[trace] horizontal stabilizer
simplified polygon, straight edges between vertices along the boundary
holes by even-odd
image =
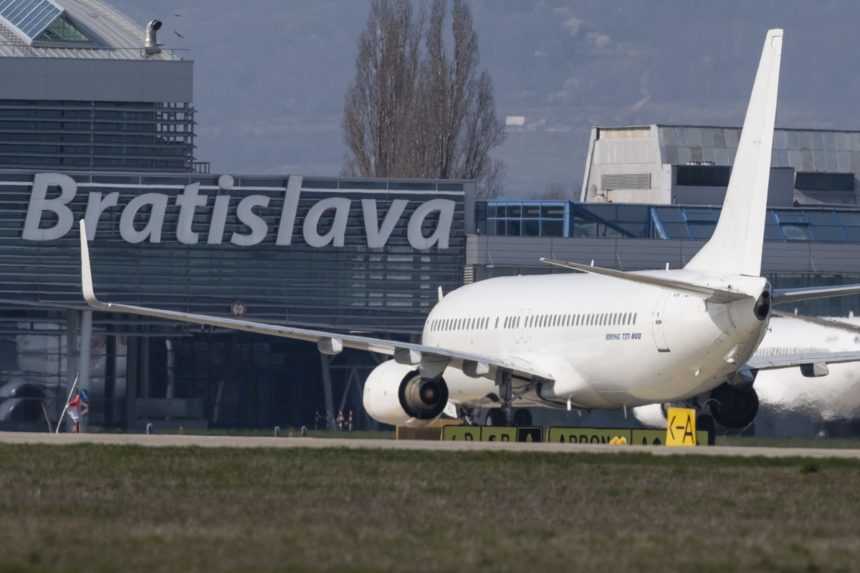
[[[708,301],[723,304],[753,297],[741,292],[724,289],[719,289],[678,280],[655,276],[628,272],[581,264],[579,263],[541,258],[541,262],[558,267],[581,272],[602,275],[637,283],[650,285],[678,291],[694,293],[706,296]]]
[[[850,296],[856,295],[860,294],[860,284],[847,285],[785,289],[774,289],[772,293],[772,299],[774,304],[786,304],[812,300]]]

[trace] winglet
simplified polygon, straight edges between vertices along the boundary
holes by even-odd
[[[83,297],[87,303],[92,306],[100,306],[101,304],[96,297],[94,290],[88,244],[86,226],[85,222],[82,218],[79,223],[80,231],[80,245],[81,267],[81,284]]]

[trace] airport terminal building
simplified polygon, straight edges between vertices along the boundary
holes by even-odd
[[[77,219],[87,220],[97,293],[105,300],[386,337],[418,340],[426,316],[442,291],[495,276],[550,271],[538,262],[544,256],[630,270],[682,266],[713,231],[737,142],[738,129],[662,126],[593,129],[581,195],[577,201],[502,199],[476,202],[473,181],[379,180],[331,177],[214,174],[195,154],[194,62],[159,46],[156,27],[143,29],[101,0],[0,0],[0,75],[0,110],[0,423],[14,418],[18,393],[27,385],[43,388],[53,420],[77,375],[91,394],[90,426],[138,430],[147,424],[222,427],[321,426],[339,410],[355,412],[357,427],[369,423],[361,411],[361,387],[380,357],[347,351],[334,358],[322,356],[314,344],[88,311],[81,300]],[[860,133],[782,130],[777,133],[764,269],[776,287],[860,282],[860,220],[854,175],[860,168]],[[858,299],[833,300],[801,309],[830,315],[860,308]]]
[[[77,219],[88,220],[97,289],[105,299],[303,326],[416,338],[441,286],[447,292],[463,283],[467,210],[464,198],[473,195],[474,183],[453,181],[383,181],[299,176],[215,176],[194,155],[193,62],[159,46],[156,26],[143,29],[101,0],[5,0],[0,3],[0,75],[13,81],[0,82],[0,269],[0,377],[0,418],[14,419],[15,400],[24,385],[46,388],[51,418],[56,416],[71,382],[78,374],[91,396],[90,425],[138,429],[148,422],[234,427],[319,424],[318,411],[360,408],[360,384],[374,357],[345,353],[334,360],[321,357],[313,345],[96,313],[87,312],[81,300]]]

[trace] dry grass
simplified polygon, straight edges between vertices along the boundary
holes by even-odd
[[[778,461],[700,458],[655,458],[639,455],[545,455],[490,453],[426,453],[393,451],[148,449],[128,447],[0,446],[0,571],[143,571],[410,570],[425,571],[486,570],[508,571],[599,570],[795,571],[856,569],[860,553],[858,545],[860,464],[832,461]]]

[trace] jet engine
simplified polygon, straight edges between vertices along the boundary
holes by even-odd
[[[715,421],[721,425],[733,429],[741,429],[752,423],[759,409],[759,400],[756,392],[752,387],[746,388],[733,386],[728,384],[722,384],[713,390],[708,401],[711,413]]]
[[[416,367],[401,364],[391,360],[376,367],[370,374],[365,383],[363,397],[364,408],[371,417],[378,421],[393,425],[402,425],[408,423],[415,425],[427,424],[440,416],[448,403],[448,388],[443,378],[428,379],[422,378]]]

